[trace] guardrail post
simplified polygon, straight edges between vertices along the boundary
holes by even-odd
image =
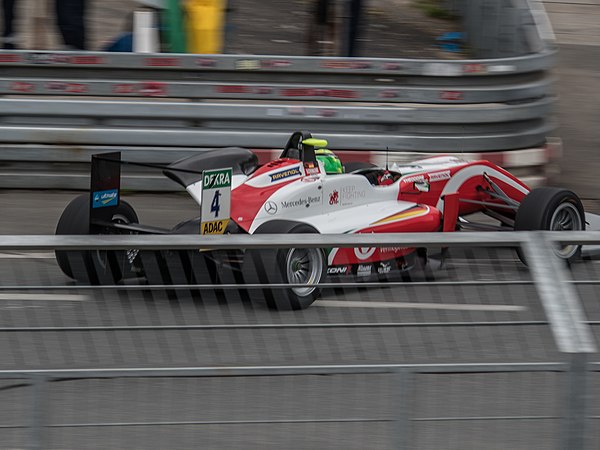
[[[587,360],[588,358],[586,353],[576,353],[571,356],[570,370],[567,375],[564,394],[565,394],[564,402],[566,414],[563,420],[561,437],[562,436],[561,448],[564,450],[586,450],[586,434],[587,406],[588,387],[587,382],[588,375],[587,370]]]
[[[395,448],[402,450],[408,450],[414,447],[412,441],[412,431],[411,416],[413,409],[413,386],[415,373],[408,369],[403,369],[398,371],[396,377],[398,385],[397,394],[397,415],[396,443]]]
[[[33,409],[31,429],[31,441],[30,448],[33,450],[44,450],[44,438],[45,404],[45,390],[46,376],[35,374],[30,379],[33,385]]]
[[[562,261],[553,252],[554,243],[546,239],[542,232],[531,232],[522,244],[524,253],[559,351],[570,354],[571,364],[564,392],[564,403],[566,410],[563,420],[561,432],[561,448],[565,450],[584,450],[586,439],[585,433],[587,389],[586,380],[587,354],[598,351],[589,325],[585,323],[585,315],[574,286],[569,281],[569,276]]]

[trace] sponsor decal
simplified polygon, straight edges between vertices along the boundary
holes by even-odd
[[[365,190],[357,190],[355,186],[345,186],[340,188],[340,198],[342,202],[342,205],[349,205],[354,203],[354,201],[365,198],[366,194]]]
[[[315,175],[320,174],[320,170],[318,166],[317,166],[312,162],[305,162],[304,165],[305,171],[307,175]]]
[[[132,94],[136,92],[137,91],[136,86],[135,84],[117,84],[115,85],[114,85],[112,90],[114,94]]]
[[[214,90],[218,93],[233,94],[242,94],[251,93],[252,91],[250,87],[249,86],[237,85],[228,85],[224,86],[216,86]]]
[[[318,181],[319,178],[315,176],[307,176],[309,177],[305,177],[301,180],[304,182],[313,182]]]
[[[12,54],[0,54],[0,63],[14,63],[22,61],[20,55]]]
[[[339,204],[339,194],[337,190],[334,190],[333,192],[329,194],[329,205],[335,205]]]
[[[23,82],[12,82],[10,86],[10,90],[13,91],[25,93],[30,93],[35,91],[35,85],[31,83]]]
[[[203,188],[208,189],[214,189],[218,188],[227,187],[231,185],[231,170],[217,170],[213,171],[204,171],[203,176]]]
[[[327,274],[330,275],[343,275],[349,272],[349,266],[332,266],[327,269]]]
[[[375,253],[376,249],[377,248],[369,248],[361,247],[359,248],[354,248],[354,252],[356,257],[360,260],[365,260],[369,258]]]
[[[201,226],[200,230],[201,234],[223,234],[229,222],[230,217],[231,187],[232,169],[227,169],[204,170],[202,174],[201,220]]]
[[[201,58],[196,60],[196,65],[203,67],[212,67],[216,66],[217,62],[213,59]]]
[[[407,247],[381,247],[380,249],[380,253],[384,254],[385,253],[394,253],[407,250],[409,248]]]
[[[168,87],[166,83],[158,82],[146,82],[142,83],[139,91],[140,94],[145,96],[152,97],[165,96],[167,95]]]
[[[226,220],[220,220],[208,222],[203,222],[202,225],[201,234],[205,235],[206,234],[224,234],[227,225],[229,220],[225,219]]]
[[[104,63],[104,59],[100,57],[96,56],[87,56],[82,55],[78,56],[74,56],[69,59],[70,64],[83,65],[97,65],[102,64]]]
[[[271,178],[271,182],[275,182],[284,179],[297,176],[301,176],[302,174],[299,167],[294,167],[292,168],[287,169],[269,175]]]
[[[158,82],[146,82],[139,84],[117,84],[113,86],[112,90],[114,94],[134,94],[138,93],[141,95],[149,97],[158,97],[167,95],[168,90],[168,86],[166,83]]]
[[[387,63],[383,64],[383,69],[386,70],[398,70],[402,69],[402,65],[398,63]]]
[[[42,53],[32,53],[26,55],[27,62],[34,64],[63,64],[86,65],[98,65],[104,63],[104,58],[97,56],[78,55],[74,56],[62,54]]]
[[[180,65],[179,58],[167,57],[152,57],[144,59],[144,65],[152,67],[176,67]]]
[[[235,62],[235,69],[238,70],[257,70],[261,68],[261,64],[259,60],[239,60]]]
[[[349,99],[355,99],[359,97],[359,93],[357,91],[341,89],[329,89],[307,88],[290,88],[281,90],[281,96],[292,97],[325,97]]]
[[[372,265],[368,264],[359,264],[357,270],[357,275],[360,276],[367,276],[371,274],[372,270]]]
[[[403,178],[402,181],[405,182],[410,183],[426,181],[424,175],[415,175],[405,178]]]
[[[82,93],[88,93],[88,87],[86,84],[76,83],[51,82],[50,82],[46,83],[46,89],[50,91],[57,91],[65,93],[75,93],[73,94]]]
[[[429,174],[429,180],[430,182],[434,182],[446,180],[451,178],[450,170],[446,170],[441,172],[437,172]]]
[[[463,65],[463,72],[466,73],[474,74],[481,73],[486,73],[487,71],[487,67],[483,64],[477,63],[473,63],[471,64],[467,64]]]
[[[378,267],[376,271],[380,274],[386,274],[390,273],[392,267],[391,263],[387,262],[381,262]]]
[[[261,67],[264,68],[283,68],[288,67],[292,65],[291,61],[287,60],[264,60],[262,61],[261,62]]]
[[[441,91],[439,94],[439,98],[443,100],[454,101],[463,100],[464,98],[464,93],[460,91]]]
[[[48,53],[32,53],[26,55],[27,61],[34,64],[42,64],[65,63],[69,63],[69,56],[65,55],[60,55]]]
[[[235,63],[235,69],[240,70],[252,70],[267,69],[282,68],[286,68],[292,65],[292,62],[288,60],[258,60],[246,59],[244,60],[237,60]]]
[[[284,208],[296,208],[294,207],[304,206],[309,207],[311,204],[316,203],[320,203],[321,201],[321,197],[319,196],[313,197],[309,196],[309,197],[298,199],[300,200],[288,201],[282,201],[280,205]]]
[[[332,69],[366,69],[371,68],[371,63],[364,61],[346,61],[332,60],[328,60],[321,63],[321,68]]]
[[[268,214],[273,215],[277,213],[278,209],[278,208],[276,203],[272,201],[265,202],[264,209]]]
[[[112,190],[98,191],[93,193],[93,203],[92,207],[95,208],[107,207],[112,206],[116,206],[118,203],[118,189],[110,189]]]
[[[384,90],[386,91],[381,91],[378,95],[379,98],[395,98],[399,97],[399,93],[396,91],[388,90]]]

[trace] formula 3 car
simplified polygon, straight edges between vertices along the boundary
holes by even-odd
[[[532,189],[505,170],[485,160],[467,161],[456,157],[438,156],[403,165],[379,167],[366,163],[350,162],[341,166],[334,154],[324,149],[328,142],[314,138],[308,132],[295,132],[289,139],[279,158],[260,166],[256,155],[246,148],[226,148],[203,152],[162,167],[164,174],[185,188],[201,207],[202,215],[180,223],[170,230],[140,224],[133,208],[120,196],[120,153],[93,155],[90,193],[75,198],[61,214],[56,234],[115,234],[144,233],[157,234],[244,233],[248,234],[453,232],[459,230],[585,230],[585,217],[582,203],[576,194],[566,189],[547,187]],[[420,248],[392,247],[388,248],[271,249],[265,250],[161,252],[113,251],[56,252],[57,262],[66,276],[92,284],[117,283],[129,277],[145,277],[151,283],[204,283],[235,282],[307,285],[280,289],[254,289],[248,291],[252,299],[264,299],[270,307],[281,309],[307,308],[322,292],[318,284],[328,276],[370,277],[395,271],[403,272],[427,263],[427,251]],[[569,245],[554,250],[559,257],[569,262],[579,257],[580,246]],[[482,213],[494,222],[472,220],[474,213]]]

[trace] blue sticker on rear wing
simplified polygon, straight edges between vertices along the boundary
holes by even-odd
[[[93,193],[93,203],[92,207],[95,208],[114,206],[118,205],[118,189],[112,189],[110,190],[102,191],[98,191]]]

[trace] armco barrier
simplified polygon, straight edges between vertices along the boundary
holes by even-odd
[[[0,53],[0,94],[5,96],[0,102],[0,160],[6,163],[0,171],[0,187],[86,188],[87,162],[81,159],[94,151],[109,151],[123,147],[124,157],[150,162],[169,161],[213,147],[240,146],[264,150],[281,148],[292,131],[303,128],[329,140],[331,150],[357,152],[348,158],[379,161],[373,152],[389,151],[391,161],[406,161],[405,151],[422,154],[459,153],[470,159],[489,153],[534,184],[543,180],[550,163],[560,152],[560,144],[547,145],[554,126],[550,112],[554,99],[551,73],[555,49],[543,44],[521,56],[492,59],[451,60],[292,57],[284,56],[78,53],[66,52],[4,51]],[[127,188],[153,190],[177,189],[176,184],[157,180],[143,170],[123,180]],[[528,7],[514,9],[531,18]],[[514,30],[524,24],[523,20],[510,22]],[[526,28],[542,34],[542,27],[532,27]]]

